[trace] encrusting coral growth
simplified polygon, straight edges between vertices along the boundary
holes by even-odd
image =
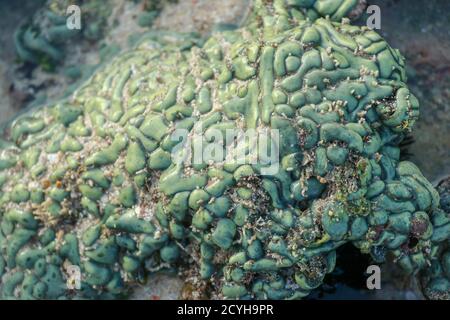
[[[441,247],[439,251],[439,258],[432,260],[431,265],[426,271],[423,280],[423,287],[425,288],[424,292],[426,296],[432,299],[441,299],[450,300],[450,245],[450,240],[447,234],[438,234],[433,237],[437,238],[444,239],[441,244]],[[433,223],[436,227],[442,225],[446,220],[450,211],[450,177],[448,177],[440,182],[437,188],[440,195],[440,205],[443,212],[435,216]],[[447,212],[446,217],[444,212]]]
[[[450,217],[446,207],[439,208],[440,196],[413,163],[400,161],[399,143],[411,129],[419,114],[419,103],[407,88],[403,57],[375,32],[363,27],[352,26],[347,18],[358,5],[358,0],[255,0],[253,11],[242,29],[215,33],[204,44],[198,39],[162,33],[142,40],[135,49],[118,57],[98,71],[66,101],[28,111],[13,123],[0,147],[0,259],[1,293],[4,298],[122,298],[148,273],[167,268],[180,268],[190,282],[191,297],[258,299],[292,299],[306,297],[334,267],[337,248],[349,241],[381,263],[389,253],[406,272],[413,274],[433,266],[426,291],[431,298],[448,298],[449,255],[442,253],[450,236]],[[204,143],[211,143],[208,130],[242,129],[277,129],[280,135],[278,172],[266,175],[262,164],[244,164],[206,159],[199,163],[174,162],[171,155],[178,142],[170,138],[177,128],[200,133]],[[82,276],[80,290],[69,289],[66,284],[71,266],[79,266]],[[194,261],[186,269],[186,262],[190,256]]]
[[[39,12],[37,12],[34,18],[20,26],[16,31],[14,35],[14,42],[18,57],[21,61],[36,64],[41,66],[46,70],[53,70],[57,64],[64,60],[65,56],[65,48],[70,42],[83,40],[90,41],[99,40],[106,26],[107,19],[111,14],[111,1],[77,1],[75,4],[83,6],[82,25],[82,29],[68,29],[67,24],[66,9],[73,4],[71,1],[61,0],[57,1],[49,0]]]

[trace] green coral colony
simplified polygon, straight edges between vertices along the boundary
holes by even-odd
[[[191,256],[192,289],[213,298],[269,299],[292,299],[306,297],[334,267],[337,248],[349,241],[380,263],[389,253],[407,273],[428,272],[424,282],[429,298],[449,298],[450,256],[445,252],[450,236],[450,215],[439,207],[439,195],[414,164],[399,160],[399,144],[419,115],[418,101],[407,89],[403,57],[376,33],[365,27],[352,26],[347,18],[358,4],[358,0],[255,0],[252,12],[243,28],[215,33],[205,42],[169,34],[143,39],[134,50],[121,55],[98,71],[66,101],[30,110],[12,124],[0,146],[0,256],[1,296],[12,299],[111,298],[126,297],[136,284],[156,270],[177,269]],[[200,120],[204,130],[237,128],[252,129],[272,128],[280,131],[280,169],[277,174],[264,176],[259,165],[205,162],[191,166],[172,162],[170,133],[177,128],[192,130]],[[82,275],[81,290],[68,289],[69,266],[79,266]]]
[[[58,1],[48,1],[44,6],[42,11],[37,13],[35,19],[20,26],[14,34],[14,43],[19,59],[24,62],[28,62],[40,65],[45,69],[52,70],[58,62],[61,62],[65,57],[64,46],[71,41],[84,39],[89,40],[99,40],[105,27],[107,18],[111,13],[112,4],[107,1],[78,1],[78,4],[83,4],[83,22],[87,25],[80,30],[76,29],[69,29],[67,26],[66,10],[74,1],[60,0]],[[67,71],[68,75],[73,77],[77,77],[77,73],[74,68]]]

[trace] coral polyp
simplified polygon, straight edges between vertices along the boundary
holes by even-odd
[[[156,33],[142,39],[133,50],[120,55],[100,69],[66,100],[29,110],[14,121],[0,145],[0,282],[2,297],[15,299],[104,298],[126,297],[137,283],[144,281],[147,274],[165,269],[180,270],[188,276],[193,297],[255,299],[294,299],[306,297],[335,267],[337,248],[350,242],[380,263],[390,254],[407,273],[415,274],[434,265],[435,273],[428,289],[430,297],[447,297],[450,286],[442,271],[448,269],[448,254],[442,253],[450,236],[450,219],[445,207],[440,208],[440,195],[412,162],[400,161],[399,144],[411,130],[419,115],[419,102],[407,88],[404,59],[399,51],[392,48],[374,30],[352,25],[347,17],[360,10],[358,0],[255,0],[247,22],[240,29],[214,33],[207,41],[172,33]],[[191,163],[174,161],[173,152],[180,141],[174,141],[172,133],[179,129],[198,136],[205,144],[212,143],[210,131],[276,129],[280,136],[276,148],[279,160],[278,172],[267,174],[264,163],[242,163],[213,158]],[[81,289],[66,286],[73,265],[81,269]],[[189,256],[195,261],[186,267]]]

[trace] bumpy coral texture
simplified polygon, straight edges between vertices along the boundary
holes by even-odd
[[[179,268],[186,271],[193,297],[223,298],[290,299],[306,297],[334,267],[337,247],[350,242],[380,262],[390,253],[409,274],[426,269],[431,261],[439,269],[428,290],[431,296],[445,296],[450,286],[438,266],[448,267],[448,256],[440,252],[450,233],[449,214],[439,207],[439,195],[414,164],[400,161],[398,145],[417,119],[419,112],[418,100],[407,89],[403,58],[374,31],[351,25],[346,18],[357,5],[357,0],[256,0],[247,24],[241,29],[214,34],[205,43],[169,34],[145,39],[133,50],[122,55],[100,70],[67,101],[28,111],[13,123],[0,147],[0,259],[1,293],[4,298],[122,298],[149,274],[147,285],[151,285],[151,273],[158,270]],[[278,129],[280,133],[280,169],[275,175],[264,175],[261,164],[242,164],[204,160],[201,164],[174,163],[170,154],[176,143],[170,137],[176,128],[201,131],[207,144],[209,129]],[[70,289],[66,284],[73,266],[79,266],[81,273],[81,290]],[[436,258],[445,256],[441,263]]]
[[[14,43],[19,59],[24,62],[28,62],[41,65],[47,69],[53,69],[55,64],[60,62],[65,59],[64,45],[74,41],[80,41],[81,39],[92,40],[99,40],[107,23],[107,19],[111,14],[112,3],[108,0],[99,1],[95,0],[86,1],[80,0],[75,2],[64,0],[48,0],[41,10],[37,12],[32,21],[28,21],[19,27],[14,34]],[[83,20],[81,29],[69,29],[66,24],[67,22],[66,11],[69,6],[74,4],[83,6],[83,11],[82,15]],[[72,11],[68,12],[73,15]]]
[[[449,300],[450,298],[450,239],[446,233],[441,235],[435,235],[434,238],[439,237],[444,240],[439,251],[439,258],[432,261],[430,266],[424,273],[423,281],[424,292],[427,297],[432,299]],[[448,218],[448,213],[450,213],[450,177],[448,177],[441,182],[440,182],[437,188],[440,195],[440,203],[442,211],[441,211],[440,215],[435,215],[433,223],[435,226],[439,226],[446,222]],[[447,218],[444,213],[444,212],[447,212]],[[444,229],[436,229],[440,231]]]

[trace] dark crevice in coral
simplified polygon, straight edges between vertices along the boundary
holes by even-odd
[[[366,299],[369,292],[366,286],[367,275],[366,273],[367,267],[373,263],[371,258],[369,255],[363,254],[355,247],[350,243],[343,246],[337,250],[337,261],[335,270],[331,273],[325,276],[323,285],[313,291],[307,299],[309,300],[326,299],[337,299],[344,296],[350,299]]]

